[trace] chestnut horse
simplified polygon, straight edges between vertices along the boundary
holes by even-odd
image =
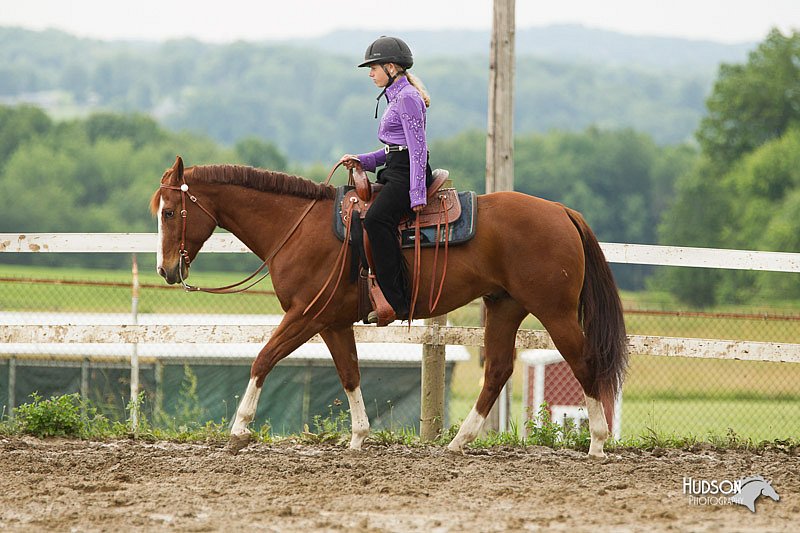
[[[627,344],[621,304],[614,279],[593,232],[578,212],[553,202],[515,192],[500,192],[478,196],[476,232],[472,240],[450,249],[445,286],[435,314],[444,314],[482,297],[486,307],[484,383],[478,399],[447,449],[462,452],[465,445],[474,440],[507,379],[512,375],[517,330],[528,313],[538,317],[584,390],[591,435],[590,455],[602,457],[608,430],[603,404],[612,405],[627,369]],[[249,442],[250,429],[264,381],[276,364],[318,333],[329,349],[349,402],[351,414],[351,449],[360,450],[370,427],[360,387],[360,376],[353,325],[358,319],[358,286],[345,281],[337,286],[330,304],[318,315],[303,312],[323,285],[342,246],[332,231],[335,188],[298,177],[237,165],[184,166],[179,156],[173,166],[165,171],[150,205],[158,220],[159,240],[157,271],[170,285],[183,280],[189,275],[189,264],[217,226],[229,230],[267,264],[277,298],[286,314],[251,366],[251,376],[231,429],[230,449],[235,453]],[[425,298],[419,298],[416,315],[421,318],[432,316]],[[431,268],[433,249],[422,249],[422,267]],[[431,276],[421,276],[421,294],[428,294]]]

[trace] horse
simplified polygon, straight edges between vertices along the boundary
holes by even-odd
[[[485,357],[483,386],[476,401],[446,449],[463,453],[465,446],[474,440],[513,369],[516,332],[529,313],[538,318],[583,388],[590,426],[589,456],[602,457],[609,432],[604,405],[613,405],[627,369],[627,337],[617,286],[596,237],[580,213],[561,204],[517,192],[499,192],[477,196],[476,229],[472,240],[449,249],[447,275],[435,315],[447,313],[482,297],[485,304]],[[358,287],[346,281],[329,289],[330,304],[320,312],[304,312],[324,281],[342,246],[332,230],[335,188],[297,176],[239,165],[213,165],[185,167],[179,156],[172,167],[165,171],[149,205],[158,222],[157,272],[170,284],[185,283],[191,262],[218,225],[232,233],[264,261],[285,316],[252,363],[250,377],[233,422],[228,446],[232,454],[247,446],[259,396],[267,376],[276,364],[318,333],[328,347],[349,403],[351,415],[350,450],[360,450],[370,428],[362,393],[353,324],[358,320]],[[415,317],[427,318],[433,315],[425,298],[419,300]],[[433,250],[422,249],[421,265],[431,265]],[[431,281],[420,280],[421,294],[427,294]]]

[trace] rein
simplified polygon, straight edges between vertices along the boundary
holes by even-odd
[[[239,282],[225,286],[210,288],[204,288],[188,284],[183,277],[183,265],[190,266],[189,253],[185,248],[187,221],[186,198],[196,205],[219,226],[219,220],[198,201],[197,197],[189,193],[189,187],[182,175],[183,183],[179,186],[161,184],[159,188],[180,191],[181,193],[181,210],[180,214],[183,220],[182,224],[181,241],[179,251],[179,278],[184,289],[188,292],[202,292],[218,294],[230,294],[243,292],[256,285],[269,275],[269,271],[265,272],[256,280],[248,284],[252,279],[259,275],[291,237],[316,203],[317,199],[311,201],[295,223],[280,242],[253,273]],[[334,173],[342,163],[340,162],[333,166],[323,185],[328,185]]]

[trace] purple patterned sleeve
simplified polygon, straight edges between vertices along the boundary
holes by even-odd
[[[360,160],[365,171],[375,172],[376,168],[384,164],[386,159],[386,153],[382,148],[374,152],[356,155],[359,160]]]
[[[403,95],[398,102],[398,109],[409,152],[410,166],[410,204],[411,208],[421,205],[426,205],[426,172],[428,151],[427,147],[425,131],[424,103],[419,99]]]

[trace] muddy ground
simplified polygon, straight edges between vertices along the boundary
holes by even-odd
[[[439,447],[419,448],[371,446],[359,454],[335,447],[283,443],[276,445],[255,444],[234,457],[224,452],[221,445],[149,443],[130,441],[92,442],[0,437],[0,531],[236,531],[248,529],[275,531],[554,531],[800,531],[800,458],[798,450],[720,451],[699,447],[692,450],[624,450],[609,454],[606,460],[593,460],[579,452],[544,448],[473,450],[464,455],[451,455]],[[715,480],[736,479],[759,473],[772,482],[781,499],[777,502],[762,496],[757,500],[755,513],[740,505],[695,505],[682,492],[683,478]]]

